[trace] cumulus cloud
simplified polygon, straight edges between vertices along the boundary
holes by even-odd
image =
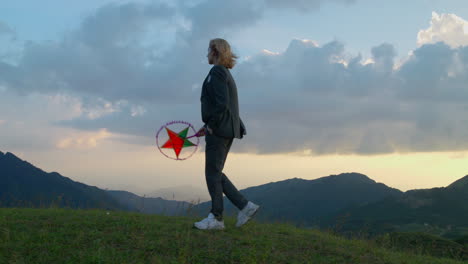
[[[56,144],[57,149],[81,148],[94,148],[98,145],[98,141],[108,138],[109,138],[113,135],[110,133],[105,129],[101,129],[96,133],[88,133],[84,135],[81,133],[77,136],[71,136],[64,138],[59,139]]]
[[[280,151],[300,151],[309,149],[318,154],[339,153],[357,153],[364,154],[387,153],[398,151],[438,151],[468,149],[468,121],[467,114],[468,86],[467,71],[459,70],[455,72],[454,68],[465,69],[468,64],[467,48],[452,48],[442,43],[425,45],[414,51],[414,55],[398,69],[394,69],[394,58],[396,54],[393,45],[383,44],[372,49],[372,63],[363,64],[360,55],[352,58],[344,64],[339,62],[346,59],[343,45],[338,42],[332,42],[318,47],[299,40],[293,40],[287,50],[280,54],[261,53],[239,66],[238,73],[238,82],[244,93],[244,110],[250,119],[251,133],[244,150],[252,148],[265,153]]]
[[[36,43],[28,42],[23,55],[17,66],[1,64],[0,78],[7,87],[12,86],[16,92],[25,94],[33,91],[43,93],[54,93],[64,91],[92,96],[98,96],[114,101],[123,99],[136,100],[153,99],[164,97],[156,92],[162,89],[152,89],[156,85],[151,76],[155,73],[146,67],[153,59],[153,54],[158,50],[157,42],[147,48],[141,40],[147,37],[148,29],[153,26],[165,27],[172,24],[172,16],[174,12],[170,7],[160,4],[149,4],[144,6],[136,4],[115,5],[111,4],[100,8],[96,14],[85,19],[80,28],[68,34],[59,42]]]
[[[25,46],[23,55],[15,65],[0,61],[0,84],[11,88],[19,94],[27,94],[31,92],[52,93],[67,91],[80,95],[97,96],[112,101],[125,100],[144,103],[190,103],[197,89],[193,89],[199,82],[200,76],[207,73],[206,56],[207,43],[210,38],[222,36],[254,23],[260,19],[268,5],[260,1],[244,0],[223,2],[212,0],[189,4],[183,2],[182,6],[173,6],[162,3],[142,3],[108,4],[98,9],[93,15],[86,17],[79,28],[67,34],[59,41],[42,43],[28,42]],[[174,45],[167,47],[168,39],[174,39]]]
[[[468,75],[467,71],[468,53],[468,47],[452,48],[443,42],[439,42],[435,44],[427,44],[414,51],[412,57],[399,69],[399,75],[403,81],[399,91],[400,96],[404,99],[416,100],[418,101],[423,100],[431,102],[465,102],[468,98],[467,81]]]
[[[385,43],[381,45],[373,48],[372,47],[371,53],[373,58],[373,62],[375,67],[377,71],[386,73],[390,73],[393,71],[394,65],[394,59],[397,54],[395,49],[392,44]]]
[[[461,72],[450,74],[450,70],[456,65],[466,67],[468,63],[466,48],[453,49],[442,43],[426,45],[414,51],[414,55],[399,69],[393,69],[395,50],[391,44],[382,44],[372,49],[372,63],[364,64],[360,55],[347,60],[344,44],[334,41],[321,46],[311,41],[292,40],[287,50],[283,53],[261,52],[233,69],[240,95],[241,115],[247,126],[248,136],[233,147],[233,151],[265,153],[308,151],[313,154],[350,153],[366,154],[389,153],[397,151],[439,151],[468,149],[468,127],[468,106],[465,102],[468,98],[467,76]],[[92,130],[107,126],[111,131],[142,136],[132,143],[148,144],[156,126],[147,120],[162,120],[169,115],[196,121],[199,113],[193,110],[199,107],[198,103],[188,105],[147,107],[150,111],[133,118],[127,112],[116,112],[94,120],[83,118],[63,121],[59,124]]]
[[[231,1],[218,12],[212,9],[221,3],[209,0],[194,6],[177,8],[160,3],[142,4],[131,3],[122,5],[110,4],[98,9],[94,15],[87,17],[79,28],[69,33],[61,41],[42,43],[27,42],[23,55],[16,65],[0,62],[0,85],[11,88],[19,94],[27,94],[31,92],[52,93],[67,91],[78,95],[97,96],[112,101],[125,100],[144,103],[187,103],[191,101],[196,90],[192,89],[209,67],[206,63],[206,52],[209,39],[225,34],[224,30],[233,30],[258,20],[262,11],[255,8],[254,1]],[[167,47],[168,38],[176,41],[173,46]],[[205,16],[211,11],[213,15]],[[155,33],[155,28],[160,30]]]
[[[419,31],[417,39],[418,44],[421,45],[429,43],[444,42],[452,47],[467,46],[468,44],[468,22],[462,18],[454,14],[439,14],[433,11],[432,16],[431,25],[429,28]]]
[[[468,98],[468,51],[466,47],[449,45],[442,42],[425,43],[416,49],[408,60],[395,67],[396,49],[386,42],[371,49],[371,60],[363,62],[361,55],[349,55],[343,42],[334,41],[320,45],[312,40],[293,39],[284,52],[261,51],[240,63],[232,70],[239,90],[241,116],[247,127],[247,135],[240,144],[233,144],[233,151],[264,153],[293,152],[299,151],[316,154],[342,153],[372,154],[399,151],[436,151],[468,149],[468,106],[465,102]],[[161,4],[141,4],[107,5],[85,20],[80,28],[54,43],[29,43],[17,66],[0,62],[0,84],[15,92],[27,94],[34,92],[50,94],[64,91],[81,99],[75,111],[81,115],[51,122],[55,125],[76,128],[94,133],[104,128],[110,133],[131,135],[135,137],[117,139],[136,144],[153,144],[155,131],[165,122],[178,119],[201,125],[199,109],[200,84],[209,70],[206,60],[206,50],[209,38],[225,36],[257,21],[265,8],[275,8],[285,4],[289,7],[316,8],[323,1],[268,1],[259,3],[252,0],[230,1],[227,8],[218,13],[214,12],[220,1],[210,0],[178,8]],[[102,138],[92,134],[84,138],[65,138],[57,143],[57,147],[91,146]],[[150,29],[159,28],[170,29],[159,37],[151,37],[154,32]],[[167,36],[175,39],[173,47],[163,47]]]

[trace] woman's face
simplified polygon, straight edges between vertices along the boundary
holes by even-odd
[[[208,50],[208,55],[207,53],[208,62],[209,64],[213,64],[214,62],[215,57],[214,56],[214,52],[212,52],[212,51],[209,47]]]

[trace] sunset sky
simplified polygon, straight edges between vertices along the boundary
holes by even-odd
[[[172,120],[185,120],[197,128],[202,127],[200,101],[201,85],[211,67],[207,62],[206,53],[209,39],[220,37],[228,40],[239,59],[237,64],[231,71],[238,87],[240,114],[248,133],[242,140],[235,139],[225,165],[225,172],[238,189],[291,178],[311,179],[347,172],[363,173],[376,181],[401,190],[443,187],[468,174],[468,3],[464,0],[279,0],[115,1],[109,0],[63,1],[55,0],[33,1],[2,0],[0,4],[0,152],[10,152],[48,172],[55,171],[74,180],[103,188],[128,190],[141,195],[162,188],[190,184],[206,190],[204,171],[204,138],[200,139],[199,151],[186,161],[174,161],[163,156],[156,147],[155,134],[162,125]]]

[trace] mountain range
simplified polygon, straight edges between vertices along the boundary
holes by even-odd
[[[461,234],[468,235],[468,175],[445,187],[427,189],[411,190],[394,197],[387,197],[376,202],[361,206],[355,206],[341,210],[334,214],[322,219],[322,224],[327,225],[334,222],[334,219],[342,219],[342,224],[341,229],[345,232],[351,232],[365,228],[367,233],[372,234],[395,231],[422,231],[435,234],[449,238],[457,238]]]
[[[169,215],[182,214],[191,204],[186,202],[172,201],[159,198],[151,198],[141,197],[129,192],[123,191],[109,191],[103,190],[95,186],[91,186],[78,182],[74,181],[55,172],[46,172],[19,158],[10,152],[4,153],[0,151],[0,207],[48,207],[52,206],[76,208],[99,208],[111,210],[120,210]]]
[[[4,207],[18,207],[22,206],[33,207],[47,207],[54,205],[61,207],[84,208],[126,209],[104,191],[94,186],[90,186],[79,182],[74,181],[55,172],[48,173],[19,158],[10,152],[4,153],[0,151],[0,205]]]
[[[206,187],[205,189],[195,187],[190,185],[178,185],[178,186],[162,188],[156,190],[148,193],[146,196],[156,198],[154,197],[159,197],[163,199],[170,200],[184,201],[192,203],[196,203],[203,202],[211,200],[210,196]]]
[[[296,178],[270,183],[254,187],[247,188],[240,191],[246,198],[262,206],[262,209],[256,217],[260,220],[269,221],[282,221],[291,222],[307,226],[312,224],[318,217],[331,214],[347,207],[356,206],[360,206],[380,200],[386,197],[395,197],[403,192],[387,186],[381,183],[377,183],[366,176],[358,173],[346,173],[338,175],[333,175],[313,180],[307,180]],[[224,200],[225,212],[229,215],[234,215],[237,211],[225,196]],[[196,206],[197,211],[203,212],[210,208],[212,202],[207,202]]]
[[[248,199],[260,205],[261,209],[255,218],[259,221],[270,222],[288,222],[304,227],[318,227],[336,230],[346,234],[365,231],[370,234],[397,231],[422,231],[451,238],[457,238],[468,235],[468,175],[446,187],[428,189],[412,190],[404,192],[377,182],[360,173],[344,173],[337,175],[332,175],[312,180],[294,178],[247,188],[239,191]],[[141,212],[150,214],[183,215],[194,213],[206,217],[211,207],[211,202],[195,204],[184,201],[167,200],[160,197],[142,197],[126,191],[114,190],[106,191],[99,188],[74,181],[55,172],[47,173],[27,162],[20,159],[13,154],[0,152],[0,207],[42,207],[55,206],[77,208],[100,208]],[[236,216],[238,211],[224,196],[225,215]]]
[[[184,215],[191,206],[192,204],[184,201],[168,200],[163,199],[160,197],[152,198],[154,197],[142,197],[137,195],[130,192],[118,190],[107,190],[108,194],[120,203],[126,207],[135,209],[139,212],[149,214],[158,214],[171,216],[178,215]]]

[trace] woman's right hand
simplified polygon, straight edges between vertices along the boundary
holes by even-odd
[[[201,127],[203,128],[199,128],[201,129],[196,133],[197,137],[201,137],[206,135],[206,132],[205,127]]]

